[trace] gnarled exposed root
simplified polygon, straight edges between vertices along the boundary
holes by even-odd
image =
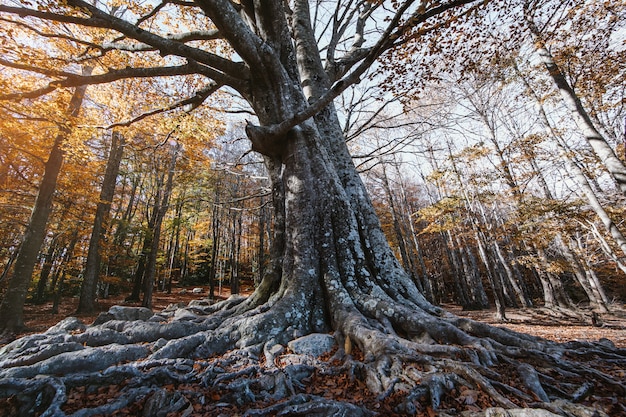
[[[612,415],[626,414],[623,401],[626,390],[623,375],[626,353],[608,343],[579,343],[559,344],[449,315],[433,316],[409,301],[394,301],[383,292],[371,294],[336,291],[331,315],[335,324],[336,354],[323,360],[292,353],[284,346],[292,339],[316,330],[318,317],[296,314],[308,310],[297,304],[302,298],[288,294],[242,311],[243,299],[209,306],[198,302],[179,312],[161,313],[146,321],[113,320],[87,328],[69,319],[46,334],[26,336],[0,349],[0,412],[28,415],[75,416],[119,413],[131,415],[138,407],[184,414],[197,410],[226,414],[247,410],[247,415],[376,415],[414,415],[429,409],[474,411],[490,407],[543,409],[555,415],[585,416],[591,405]],[[334,381],[344,381],[336,389],[323,389]]]

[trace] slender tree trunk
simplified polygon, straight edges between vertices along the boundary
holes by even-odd
[[[539,267],[539,275],[544,292],[544,307],[551,309],[558,307],[568,309],[572,307],[572,303],[564,288],[560,279],[550,272],[548,257],[547,256],[542,248],[535,248],[538,257]]]
[[[189,275],[189,270],[188,266],[189,262],[189,256],[190,242],[193,238],[195,234],[193,230],[188,230],[185,237],[185,241],[183,254],[182,259],[180,279],[181,284],[186,283]]]
[[[217,187],[215,190],[212,214],[212,242],[208,281],[209,281],[209,299],[215,299],[215,282],[216,278],[218,254],[220,249],[220,239],[221,235],[220,230],[220,221],[219,190]]]
[[[181,233],[183,218],[183,210],[185,203],[184,193],[179,199],[176,210],[177,211],[175,229],[175,235],[173,243],[173,248],[170,255],[170,267],[169,265],[170,273],[167,285],[167,289],[168,295],[172,290],[172,282],[174,274],[174,271],[178,271],[176,274],[179,280],[180,280],[182,265],[180,257]]]
[[[419,278],[415,273],[413,266],[413,262],[409,256],[403,231],[401,226],[399,217],[400,217],[389,182],[388,176],[386,170],[385,164],[382,162],[382,167],[381,178],[387,199],[392,218],[393,226],[396,237],[396,239],[404,268],[410,273],[412,278],[415,282],[419,290],[423,292],[423,287]]]
[[[180,144],[172,145],[170,162],[168,166],[167,177],[164,188],[162,198],[155,205],[155,219],[152,236],[152,243],[150,252],[146,264],[146,270],[143,282],[144,295],[141,305],[150,309],[152,305],[152,297],[153,289],[156,273],[156,261],[160,243],[160,236],[163,220],[169,207],[169,202],[173,187],[173,180],[175,172],[176,163],[180,152]]]
[[[490,305],[484,288],[478,263],[472,249],[464,240],[457,237],[457,244],[463,268],[465,272],[463,276],[463,285],[465,286],[469,299],[469,304],[465,307],[466,309],[477,310],[486,308]]]
[[[416,267],[414,271],[417,278],[421,283],[421,288],[423,288],[424,294],[429,301],[434,302],[434,292],[432,286],[431,279],[428,273],[420,245],[418,239],[418,235],[413,222],[413,213],[417,211],[417,208],[413,208],[408,199],[405,185],[400,174],[399,164],[396,162],[395,166],[397,174],[399,178],[399,189],[401,197],[401,207],[408,226],[408,232],[411,237],[410,242],[412,242],[412,248],[413,256],[417,256],[417,261],[420,265],[419,272]]]
[[[35,294],[33,297],[33,302],[36,304],[42,304],[45,300],[45,293],[47,286],[49,277],[52,270],[53,266],[58,250],[58,244],[59,234],[56,234],[53,238],[51,242],[47,252],[44,256],[44,263],[40,272],[40,275]]]
[[[263,197],[261,200],[261,206],[259,210],[258,237],[257,259],[258,267],[258,272],[255,276],[254,280],[256,288],[259,285],[265,273],[265,264],[266,260],[265,249],[265,239],[266,215],[265,200]]]
[[[6,278],[11,270],[11,268],[16,259],[18,254],[19,254],[20,246],[18,246],[12,250],[8,260],[4,268],[1,276],[0,277],[0,283],[2,283]]]
[[[95,302],[97,285],[101,263],[100,243],[104,236],[107,226],[106,224],[109,214],[115,191],[116,180],[118,175],[124,147],[124,137],[117,132],[113,132],[111,138],[111,145],[99,199],[96,210],[88,251],[79,301],[77,313],[90,313],[96,310]]]
[[[240,290],[239,273],[240,254],[241,248],[242,220],[242,214],[236,212],[232,219],[232,228],[233,232],[232,236],[231,261],[230,259],[231,267],[230,280],[231,294],[239,294]]]
[[[626,238],[613,221],[600,202],[589,182],[587,177],[577,163],[571,159],[569,150],[561,139],[558,133],[553,128],[549,120],[541,101],[532,87],[527,80],[521,73],[515,64],[514,69],[523,82],[527,90],[535,100],[538,106],[540,119],[544,125],[550,132],[557,146],[561,151],[561,158],[565,163],[571,176],[575,179],[589,203],[591,207],[607,229],[624,254],[626,254]],[[535,162],[534,156],[530,156],[535,171],[546,196],[546,198],[552,199],[552,195],[547,184]],[[564,253],[567,258],[571,253]],[[577,268],[576,264],[572,264],[573,268]],[[558,235],[558,238],[562,240],[562,236]],[[561,246],[567,248],[566,243]],[[606,307],[599,306],[602,310]],[[572,262],[577,262],[572,258]]]
[[[117,229],[116,229],[113,241],[113,245],[117,247],[122,245],[126,238],[128,231],[128,227],[132,219],[135,206],[137,201],[136,197],[141,181],[141,179],[136,175],[132,180],[132,186],[126,207],[122,216],[117,222]]]
[[[144,238],[133,280],[133,288],[131,294],[126,299],[126,301],[139,301],[145,275],[147,259],[148,256],[152,247],[153,235],[152,221],[150,221],[147,229]]]
[[[29,285],[31,281],[38,254],[44,239],[48,218],[52,210],[54,193],[64,157],[63,145],[70,132],[71,121],[78,116],[87,86],[76,87],[69,104],[67,112],[70,123],[60,127],[44,169],[44,173],[37,197],[16,259],[12,277],[0,307],[0,328],[3,332],[12,333],[24,328],[23,310]],[[82,75],[90,75],[91,67],[85,67]]]
[[[605,301],[598,293],[595,289],[592,283],[592,275],[593,271],[589,269],[587,264],[583,265],[577,258],[575,254],[561,236],[558,236],[557,241],[565,257],[572,267],[574,275],[588,298],[592,308],[596,309],[600,312],[604,313],[608,312],[608,307]]]
[[[527,307],[531,307],[531,302],[527,298],[524,292],[518,283],[511,267],[509,261],[504,255],[502,250],[496,241],[494,244],[494,250],[497,257],[501,264],[505,270],[506,275],[508,282],[516,297],[519,301],[522,306]]]
[[[561,94],[563,102],[569,110],[579,129],[595,153],[614,179],[622,193],[626,193],[626,166],[617,156],[602,134],[596,129],[590,117],[579,98],[556,62],[545,43],[541,32],[534,22],[532,16],[532,12],[527,1],[525,8],[525,14],[527,25],[534,38],[535,44],[539,57],[555,84]]]
[[[494,264],[487,252],[487,247],[486,240],[483,234],[476,230],[476,240],[481,260],[483,261],[487,277],[490,283],[494,293],[494,303],[496,307],[496,319],[504,321],[506,320],[506,315],[505,311],[506,307],[506,303],[502,286],[500,281],[493,271],[492,268]]]
[[[466,264],[463,259],[463,255],[460,248],[455,247],[455,242],[450,231],[440,233],[441,240],[447,254],[452,271],[452,277],[455,285],[457,301],[464,309],[470,309],[472,305],[472,301],[469,295],[469,291],[467,283]]]
[[[63,255],[61,264],[55,274],[54,284],[50,287],[54,291],[53,304],[51,311],[52,314],[58,314],[60,302],[61,300],[64,287],[64,282],[67,269],[73,257],[75,247],[79,239],[79,229],[75,229],[72,233],[68,244]]]
[[[501,171],[505,181],[515,199],[521,204],[523,196],[513,174],[513,170],[509,161],[505,158],[505,154],[499,142],[495,124],[490,117],[486,107],[477,100],[472,100],[472,94],[467,94],[475,112],[479,117],[487,129],[488,134],[487,137],[494,147],[499,163],[498,167]],[[494,241],[492,246],[498,263],[503,270],[500,274],[502,278],[502,285],[504,293],[510,300],[511,306],[516,307],[516,302],[514,298],[508,295],[508,289],[512,290],[522,305],[528,307],[532,304],[520,287],[512,270],[510,261],[504,254],[498,241]],[[479,201],[478,205],[484,224],[488,225],[488,220],[483,205]]]

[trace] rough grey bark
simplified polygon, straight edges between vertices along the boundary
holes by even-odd
[[[28,289],[39,252],[45,236],[47,222],[53,206],[53,199],[58,177],[63,163],[64,153],[62,147],[70,132],[72,120],[78,116],[87,86],[76,87],[70,101],[67,112],[69,124],[60,126],[59,132],[55,138],[49,157],[45,164],[43,176],[31,215],[21,243],[19,252],[14,263],[13,273],[0,307],[0,330],[9,334],[22,329],[24,325],[23,316],[23,309]],[[83,75],[90,75],[92,68],[86,66],[83,70]]]
[[[100,243],[103,238],[107,226],[106,221],[109,215],[110,210],[114,195],[116,182],[123,153],[125,139],[119,132],[113,132],[111,138],[111,144],[108,158],[95,215],[89,246],[77,312],[80,313],[89,313],[95,311],[95,303],[97,284],[101,264]]]

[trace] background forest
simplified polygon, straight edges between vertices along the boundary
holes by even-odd
[[[483,309],[495,305],[503,318],[505,307],[591,308],[606,313],[613,302],[625,300],[624,193],[593,147],[562,92],[564,82],[615,156],[624,162],[626,141],[624,5],[588,0],[546,19],[532,42],[503,27],[476,37],[462,54],[432,54],[430,73],[418,87],[409,84],[412,65],[429,57],[403,59],[390,55],[372,71],[368,81],[345,92],[337,106],[355,161],[369,189],[391,246],[422,292],[434,303],[456,303],[467,309]],[[271,239],[272,205],[267,174],[258,155],[250,152],[244,131],[246,108],[237,98],[222,92],[200,107],[183,98],[199,87],[194,75],[125,79],[88,86],[80,103],[72,110],[78,78],[45,88],[44,77],[61,76],[82,47],[79,34],[58,23],[41,29],[2,14],[2,55],[0,65],[0,287],[5,289],[39,193],[47,186],[44,173],[56,153],[63,163],[53,189],[53,202],[28,293],[28,302],[41,303],[61,297],[79,297],[89,275],[98,298],[122,293],[150,307],[149,285],[162,292],[178,286],[211,285],[212,295],[223,285],[252,288],[265,271]],[[82,65],[83,74],[126,66],[124,54],[108,54],[97,60],[99,68]],[[156,92],[169,98],[169,106],[155,108]],[[546,52],[561,78],[546,67]],[[119,14],[136,12],[120,7]]]

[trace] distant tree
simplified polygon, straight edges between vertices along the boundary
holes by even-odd
[[[125,139],[119,132],[113,132],[111,136],[111,144],[105,172],[101,187],[100,196],[97,206],[89,245],[78,308],[78,313],[92,313],[95,309],[94,301],[96,297],[96,287],[99,275],[101,259],[101,246],[100,242],[107,227],[106,223],[114,196],[116,181],[123,153]]]
[[[526,0],[524,4],[524,16],[527,27],[533,38],[539,59],[551,77],[574,121],[590,146],[612,176],[622,193],[626,193],[626,165],[619,158],[604,136],[595,125],[589,113],[585,108],[580,97],[577,93],[547,45],[551,40],[552,34],[563,26],[578,28],[584,26],[588,28],[586,24],[576,24],[576,20],[568,17],[580,14],[588,20],[587,14],[596,15],[599,21],[609,21],[610,28],[597,37],[603,36],[605,41],[609,39],[612,33],[618,26],[615,22],[619,15],[619,8],[614,9],[610,8],[606,9],[597,2],[582,2],[572,8],[569,3],[564,1]],[[608,47],[598,41],[598,47]],[[594,19],[594,26],[598,23]]]
[[[19,251],[15,260],[13,273],[0,307],[0,328],[4,333],[9,334],[24,328],[23,309],[27,293],[39,252],[45,236],[48,218],[52,208],[53,198],[58,177],[63,163],[64,153],[63,146],[71,132],[71,127],[79,113],[87,86],[78,86],[72,96],[67,111],[67,119],[60,127],[49,155],[31,216],[21,242]],[[90,76],[92,67],[85,67],[81,76]]]

